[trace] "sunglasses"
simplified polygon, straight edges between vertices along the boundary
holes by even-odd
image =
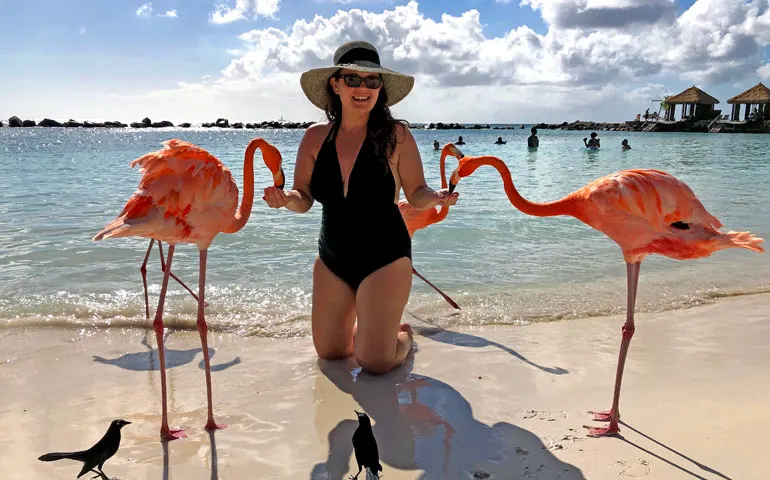
[[[383,80],[382,76],[376,76],[362,77],[356,74],[346,74],[340,76],[348,87],[355,88],[360,86],[362,81],[368,89],[379,89],[382,85]]]

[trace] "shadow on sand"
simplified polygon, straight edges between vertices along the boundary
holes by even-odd
[[[412,312],[408,314],[426,325],[413,325],[414,331],[424,337],[437,342],[463,347],[474,348],[494,347],[499,349],[534,367],[551,374],[558,375],[568,374],[569,371],[560,367],[546,367],[535,363],[509,347],[499,343],[466,333],[457,332],[448,330],[425,319],[420,317]]]
[[[726,480],[732,480],[731,478],[714,469],[707,466],[689,457],[634,428],[621,420],[619,423],[628,429],[655,444],[669,451],[694,465],[704,471],[717,476]],[[698,479],[707,480],[706,478],[698,474],[643,447],[629,440],[625,436],[620,436],[621,439],[630,445],[648,454],[677,469]]]
[[[475,418],[470,404],[460,393],[449,385],[433,378],[411,373],[412,354],[405,365],[385,375],[374,376],[362,373],[353,359],[317,362],[323,375],[317,375],[315,393],[317,407],[315,425],[320,439],[328,432],[328,461],[315,465],[310,474],[310,480],[323,479],[340,480],[350,473],[350,464],[353,453],[352,436],[357,426],[353,408],[362,409],[372,418],[374,435],[377,439],[384,478],[388,476],[388,470],[422,470],[421,479],[495,479],[536,478],[546,480],[573,480],[585,478],[579,469],[556,458],[536,435],[515,425],[503,422],[487,425]],[[339,419],[340,409],[346,410],[349,404],[350,418]]]
[[[95,355],[92,357],[94,362],[115,366],[125,370],[136,371],[159,371],[160,368],[159,363],[158,350],[153,348],[148,340],[148,336],[154,336],[154,330],[148,329],[140,343],[146,347],[147,351],[125,354],[119,357],[113,359],[109,359]],[[202,352],[202,348],[197,348],[185,350],[174,350],[166,347],[165,352],[166,368],[169,369],[192,363],[195,357]],[[216,372],[221,371],[241,363],[240,357],[235,357],[234,359],[226,363],[215,365],[211,365],[211,371]],[[216,352],[213,348],[209,348],[209,355],[212,359]],[[202,358],[199,364],[199,368],[204,370],[204,362]],[[169,335],[167,332],[164,336],[164,346]]]

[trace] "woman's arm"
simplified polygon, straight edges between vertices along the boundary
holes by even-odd
[[[417,210],[423,210],[440,205],[454,205],[458,197],[457,192],[450,194],[447,188],[436,191],[427,186],[419,151],[414,138],[407,127],[399,125],[396,130],[398,144],[396,150],[398,171],[407,201]]]
[[[305,213],[312,207],[314,200],[310,192],[310,184],[315,162],[316,146],[320,144],[319,137],[324,138],[327,131],[327,125],[317,124],[308,128],[301,141],[297,154],[294,170],[293,190],[284,191],[275,187],[269,187],[265,189],[263,198],[271,208],[279,208],[284,207],[296,213]]]

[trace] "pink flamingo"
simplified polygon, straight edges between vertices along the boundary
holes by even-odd
[[[449,206],[443,205],[438,211],[435,207],[423,210],[417,210],[406,200],[402,200],[398,202],[398,208],[407,227],[410,237],[412,237],[416,231],[444,220],[448,214]],[[447,155],[451,155],[459,160],[463,158],[463,154],[453,143],[447,143],[442,150],[440,160],[440,171],[442,183],[442,189],[447,188],[447,184],[445,168],[445,163]],[[456,309],[460,309],[458,304],[414,269],[413,267],[411,272],[430,286],[440,294],[450,305]]]
[[[249,143],[245,153],[243,175],[244,191],[241,203],[238,208],[238,188],[230,172],[221,161],[198,146],[176,139],[163,142],[165,148],[145,155],[130,162],[131,168],[138,165],[143,175],[137,189],[116,219],[104,227],[93,239],[97,241],[106,238],[136,236],[167,242],[169,246],[160,296],[153,325],[157,340],[161,369],[162,397],[162,424],[160,432],[163,439],[182,438],[186,436],[183,430],[170,430],[168,424],[163,326],[162,316],[175,247],[177,243],[195,243],[199,250],[200,264],[197,326],[201,339],[205,368],[208,408],[207,430],[226,428],[214,422],[209,354],[207,343],[207,326],[204,314],[204,299],[207,250],[218,233],[237,233],[248,221],[253,204],[254,180],[253,162],[256,149],[261,149],[264,162],[272,172],[276,186],[282,187],[284,183],[281,155],[277,149],[259,137]]]
[[[609,422],[608,427],[596,428],[587,426],[590,436],[614,435],[619,432],[619,398],[625,361],[630,342],[635,330],[634,312],[639,274],[642,260],[648,255],[657,254],[680,260],[694,259],[708,256],[717,251],[730,248],[743,248],[757,252],[765,252],[760,245],[764,240],[748,232],[721,232],[722,223],[708,212],[690,188],[683,182],[663,171],[638,169],[621,171],[599,178],[559,200],[547,203],[537,203],[526,200],[517,191],[512,181],[510,171],[502,160],[491,156],[465,157],[450,178],[450,191],[454,188],[461,178],[471,174],[481,165],[489,165],[497,169],[503,179],[505,191],[512,205],[527,215],[543,217],[562,215],[572,216],[601,232],[617,243],[623,254],[627,267],[627,319],[622,328],[622,340],[619,355],[612,406],[609,411],[591,412],[595,421]]]

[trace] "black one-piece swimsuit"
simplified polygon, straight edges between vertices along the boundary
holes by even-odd
[[[396,185],[390,166],[375,157],[373,146],[367,137],[364,141],[349,176],[347,197],[345,197],[342,175],[336,149],[337,123],[331,129],[318,153],[312,174],[310,188],[312,196],[323,205],[322,221],[318,244],[320,258],[329,269],[356,291],[363,280],[371,273],[402,257],[411,258],[411,239],[395,201]]]

